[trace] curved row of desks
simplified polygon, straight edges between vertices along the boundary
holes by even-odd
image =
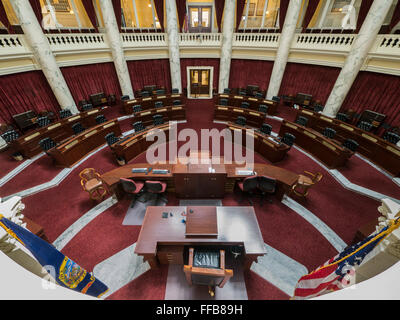
[[[173,106],[168,106],[164,107],[147,109],[147,110],[135,113],[132,122],[142,121],[144,126],[148,126],[152,124],[154,120],[153,117],[156,115],[162,115],[164,121],[180,121],[186,119],[186,110],[185,105],[177,105]]]
[[[246,109],[238,107],[227,106],[215,105],[214,114],[214,120],[226,122],[235,122],[239,116],[246,117],[246,124],[259,129],[264,122],[266,117],[265,113],[249,109]]]
[[[337,131],[336,132],[335,139],[341,142],[347,139],[352,139],[358,142],[359,146],[356,152],[363,155],[379,167],[396,177],[400,176],[400,148],[397,146],[369,132],[367,132],[357,127],[339,120],[330,118],[318,113],[307,110],[298,110],[297,117],[302,116],[308,118],[307,127],[315,130],[321,133],[327,126]]]
[[[250,97],[232,94],[215,94],[214,99],[215,105],[220,105],[220,99],[227,99],[228,101],[227,105],[233,107],[240,107],[243,102],[249,103],[248,109],[258,111],[260,105],[266,105],[268,109],[267,110],[267,114],[272,115],[276,115],[278,103],[274,101],[261,98]]]
[[[160,95],[148,97],[132,99],[130,100],[125,100],[123,103],[123,109],[126,115],[127,114],[132,114],[133,112],[133,106],[137,105],[141,105],[142,110],[145,110],[155,108],[155,103],[159,101],[163,103],[163,106],[171,106],[173,105],[175,100],[180,100],[182,104],[184,102],[184,98],[183,94],[166,94],[164,95]]]

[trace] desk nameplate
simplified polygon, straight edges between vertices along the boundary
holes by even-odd
[[[386,149],[390,151],[398,156],[400,156],[400,150],[397,149],[390,146],[386,146]]]
[[[47,130],[51,130],[56,128],[62,125],[60,124],[62,123],[59,123],[55,124],[51,126],[48,127]]]
[[[99,112],[99,111],[97,108],[96,110],[89,111],[88,110],[87,115],[89,115]]]
[[[92,130],[92,131],[86,134],[85,133],[85,138],[87,138],[97,133],[97,130]],[[108,126],[110,126],[109,124]]]
[[[178,94],[173,94],[175,95],[171,95],[171,97],[180,97],[180,95]]]
[[[161,109],[157,109],[156,111],[157,113],[161,112],[165,112],[168,110],[165,108]]]
[[[244,97],[242,96],[234,96],[235,99],[244,99]]]
[[[28,141],[40,135],[40,132],[37,132],[29,136],[24,138],[24,141]]]
[[[82,117],[79,115],[76,116],[68,119],[68,123],[69,122],[73,121],[80,118]]]
[[[150,97],[146,98],[142,98],[142,101],[148,101],[153,99]]]
[[[324,121],[332,123],[333,121],[333,119],[327,118],[323,116],[321,116],[320,119],[324,120]]]
[[[79,141],[78,140],[74,140],[74,141],[64,147],[65,149],[69,149],[79,143]]]
[[[354,128],[351,127],[344,124],[342,124],[338,125],[345,129],[349,131],[354,131]]]
[[[108,128],[114,125],[116,123],[114,122],[107,124],[103,126],[104,129]]]
[[[363,137],[375,143],[377,142],[377,139],[366,134],[362,133],[362,137]]]
[[[242,113],[245,111],[241,109],[233,109],[234,112],[238,112]]]
[[[258,101],[258,99],[254,98],[248,98],[249,101]]]

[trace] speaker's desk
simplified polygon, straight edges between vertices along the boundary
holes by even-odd
[[[146,212],[135,249],[135,253],[141,256],[154,268],[161,264],[184,264],[184,247],[201,245],[227,249],[234,247],[241,252],[240,258],[247,269],[256,261],[259,256],[263,256],[266,252],[263,239],[253,207],[205,207],[195,206],[158,207],[148,206]]]

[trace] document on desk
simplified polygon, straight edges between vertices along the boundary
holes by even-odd
[[[236,173],[237,175],[250,176],[255,174],[254,171],[250,170],[237,170]]]
[[[148,170],[148,168],[133,168],[132,171],[132,173],[146,173]]]

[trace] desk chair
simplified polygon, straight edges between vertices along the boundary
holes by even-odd
[[[237,124],[241,126],[245,126],[247,121],[247,119],[246,118],[242,116],[238,116],[235,122]]]
[[[268,109],[268,106],[263,104],[260,104],[259,107],[258,111],[263,113],[267,113]]]
[[[166,93],[164,89],[157,89],[156,91],[156,95],[166,94],[164,93]]]
[[[305,175],[300,174],[298,180],[289,193],[293,193],[298,196],[302,197],[306,197],[308,194],[310,188],[322,179],[323,175],[322,174],[318,172],[315,174],[312,173],[307,171],[304,171]]]
[[[171,93],[174,94],[179,94],[179,89],[175,88],[172,88]]]
[[[150,193],[158,195],[157,196],[157,201],[159,197],[165,198],[165,199],[167,203],[167,200],[165,196],[166,186],[167,188],[167,183],[159,181],[155,181],[147,180],[149,181],[145,181],[144,186],[145,186],[145,190]]]
[[[75,135],[76,135],[84,131],[85,129],[80,122],[78,122],[72,125],[72,129]]]
[[[50,121],[48,117],[46,116],[42,117],[40,117],[38,118],[36,123],[40,126],[38,127],[44,127],[50,124]]]
[[[243,108],[248,109],[250,105],[249,103],[245,101],[246,102],[242,102],[240,107]]]
[[[365,121],[361,121],[357,126],[359,128],[365,131],[370,132],[372,129],[373,125],[370,123]]]
[[[133,125],[135,132],[139,132],[145,130],[145,128],[142,122],[143,121],[138,121],[134,123],[133,124]]]
[[[276,190],[276,180],[270,177],[266,176],[258,176],[258,189],[261,193],[261,200],[260,204],[262,207],[263,201],[263,200],[267,194],[274,194]],[[268,199],[269,203],[273,203],[271,199]]]
[[[255,95],[256,98],[264,98],[264,95],[260,92],[256,92]]]
[[[336,134],[336,130],[335,130],[332,128],[327,127],[323,130],[322,134],[326,137],[332,139],[334,138]]]
[[[62,119],[72,116],[72,112],[68,109],[61,109],[59,113],[60,119]]]
[[[359,145],[358,142],[352,139],[346,139],[343,143],[343,147],[344,147],[354,152],[356,152],[356,149],[357,151]]]
[[[105,139],[108,145],[110,146],[115,143],[119,141],[120,139],[117,137],[116,137],[114,132],[112,132],[108,133],[105,137]]]
[[[8,130],[2,134],[1,135],[2,138],[8,143],[9,143],[17,139],[19,136],[18,132],[13,129],[9,130]]]
[[[349,116],[347,114],[343,113],[337,113],[336,118],[337,119],[344,122],[349,122]]]
[[[219,105],[226,106],[228,105],[228,99],[222,98],[220,99],[219,100]]]
[[[393,132],[390,132],[386,131],[383,136],[383,139],[391,143],[396,144],[400,141],[400,135],[397,134]]]
[[[147,91],[142,91],[140,94],[141,97],[150,97],[150,93]]]
[[[189,248],[188,265],[184,265],[183,271],[184,271],[187,281],[190,285],[207,285],[211,296],[215,296],[215,287],[223,288],[225,284],[233,275],[233,270],[229,269],[225,269],[225,251],[221,250],[201,248]]]
[[[231,93],[231,89],[229,88],[224,88],[223,93],[226,94],[230,94]]]
[[[247,94],[246,90],[240,89],[239,88],[238,93],[239,95],[246,96]]]
[[[260,130],[263,134],[270,135],[272,131],[272,126],[266,123],[263,123],[260,129]]]
[[[122,95],[120,98],[121,101],[125,101],[130,99],[129,95]]]
[[[273,96],[272,99],[272,101],[279,103],[281,99],[279,96]]]
[[[93,105],[89,103],[88,104],[84,104],[82,107],[82,111],[87,111],[93,109]]]
[[[132,108],[133,113],[136,113],[142,111],[142,109],[141,105],[134,105]]]
[[[106,122],[107,120],[104,115],[98,115],[95,119],[96,124],[100,124]]]
[[[144,182],[142,181],[134,181],[130,179],[122,178],[120,178],[120,182],[122,186],[122,187],[125,192],[133,195],[133,198],[131,206],[132,208],[134,205],[134,204],[138,197],[138,194],[144,191],[143,186],[144,188]]]
[[[154,105],[155,108],[158,108],[163,107],[163,102],[161,101],[156,101]]]
[[[252,202],[251,198],[254,194],[255,191],[257,191],[258,185],[258,180],[257,176],[249,176],[251,177],[247,177],[242,181],[238,182],[237,184],[242,193],[242,197],[240,201],[241,203],[243,200],[243,196],[247,194],[247,199],[252,206],[253,206],[253,202]]]
[[[290,148],[293,145],[296,138],[295,136],[289,133],[285,133],[281,139],[281,143],[282,142],[289,146]]]
[[[153,122],[154,126],[156,126],[160,125],[164,123],[164,120],[162,115],[158,114],[159,115],[153,115]]]
[[[314,112],[319,112],[323,111],[324,107],[322,105],[318,104],[314,105]]]
[[[308,118],[301,116],[300,115],[296,121],[297,124],[304,126],[306,126],[308,122]]]
[[[39,141],[39,144],[43,151],[47,153],[45,154],[48,154],[48,150],[49,150],[57,145],[56,144],[53,139],[49,138],[51,137],[47,137]]]
[[[83,190],[89,193],[91,199],[99,202],[103,200],[108,191],[100,176],[100,174],[96,172],[96,170],[92,168],[86,168],[79,173],[79,177],[82,178],[80,182]]]
[[[181,100],[173,100],[173,104],[174,106],[178,105],[182,105],[182,104]]]

